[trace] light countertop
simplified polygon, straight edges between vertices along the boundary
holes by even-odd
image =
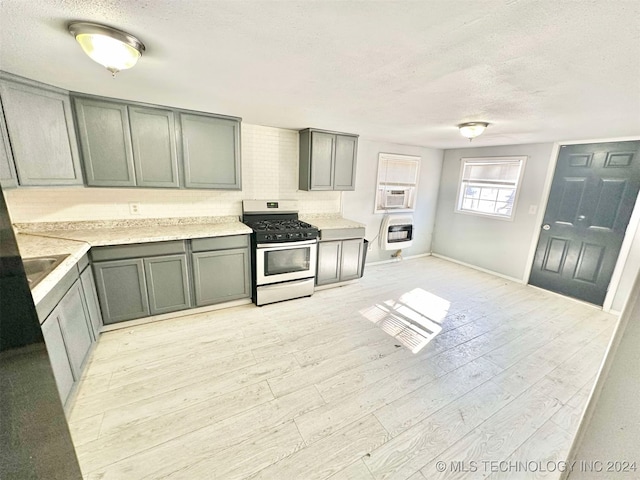
[[[239,221],[237,217],[200,217],[192,219],[154,219],[86,222],[69,222],[18,224],[14,225],[17,231],[16,237],[21,256],[25,258],[39,257],[51,255],[70,255],[30,291],[36,304],[45,297],[63,276],[71,270],[82,257],[89,251],[91,247],[165,241],[248,234],[252,233],[251,229]]]
[[[88,243],[63,239],[43,237],[29,234],[17,234],[16,238],[19,250],[22,258],[29,258],[56,255],[69,255],[59,265],[30,290],[35,304],[41,301],[51,290],[76,264],[89,250],[90,246]]]
[[[315,226],[320,230],[337,229],[360,228],[366,228],[365,224],[341,217],[339,214],[300,214],[300,219]]]

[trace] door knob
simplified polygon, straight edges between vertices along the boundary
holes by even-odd
[[[542,226],[542,229],[546,231],[550,230],[551,226],[548,224],[546,224]]]
[[[584,221],[586,218],[587,217],[583,215],[579,215],[577,218],[578,221]]]

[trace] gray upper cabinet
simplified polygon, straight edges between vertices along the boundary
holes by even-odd
[[[228,119],[184,113],[180,113],[180,121],[185,180],[184,184],[187,188],[210,189],[224,189],[241,190],[240,162],[240,122],[236,119]]]
[[[136,185],[143,187],[179,187],[178,164],[175,129],[175,116],[172,111],[159,109],[134,106],[128,107],[133,149],[133,157],[136,176]]]
[[[336,135],[335,159],[334,168],[334,190],[355,190],[355,185],[356,164],[357,146],[357,137],[341,135]]]
[[[4,113],[0,103],[0,184],[4,188],[12,188],[17,186],[17,181],[13,159],[13,155],[12,153],[4,119]]]
[[[81,185],[83,182],[71,107],[69,96],[52,88],[42,88],[4,79],[0,80],[0,90],[8,134],[19,184],[25,186]]]
[[[203,114],[189,113],[171,109],[113,101],[76,95],[74,103],[83,161],[88,186],[169,188],[240,189],[240,120],[235,118],[224,118]],[[184,182],[180,177],[184,171]]]
[[[135,186],[135,179],[132,147],[127,106],[122,104],[79,97],[74,99],[74,103],[83,161],[88,186],[113,186],[118,187]]]
[[[357,136],[310,129],[306,129],[299,132],[300,147],[299,164],[299,190],[355,190],[355,180],[357,149]]]
[[[311,174],[310,178],[311,182],[311,190],[333,190],[333,178],[334,160],[333,162],[335,134],[333,135],[317,132],[311,132],[311,143],[312,161],[310,164]]]
[[[186,254],[153,257],[144,259],[144,265],[149,297],[150,314],[155,315],[190,308],[190,297],[188,281],[187,259]]]

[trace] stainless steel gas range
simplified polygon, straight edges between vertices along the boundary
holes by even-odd
[[[288,200],[277,201],[257,200],[244,200],[242,222],[253,229],[252,240],[252,252],[253,302],[259,306],[285,300],[312,295],[314,291],[316,269],[318,232],[317,228],[298,219],[298,206],[296,201]]]

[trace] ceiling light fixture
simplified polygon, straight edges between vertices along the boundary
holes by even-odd
[[[144,44],[134,36],[119,30],[106,26],[93,23],[75,22],[68,25],[68,30],[76,39],[84,51],[89,57],[109,70],[114,76],[119,71],[133,67],[137,62],[145,48]]]
[[[459,130],[461,135],[467,138],[471,141],[474,138],[482,134],[486,128],[490,124],[486,122],[466,122],[458,125]]]

